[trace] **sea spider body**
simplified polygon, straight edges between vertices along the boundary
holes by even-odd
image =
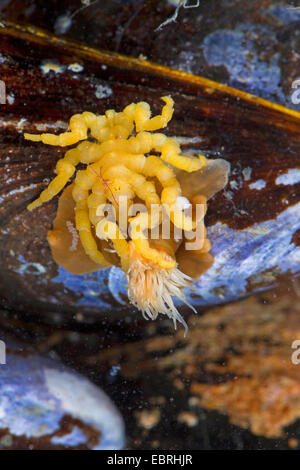
[[[32,141],[41,141],[45,144],[63,146],[79,144],[66,152],[64,157],[57,162],[55,178],[36,200],[29,204],[28,209],[33,210],[51,199],[61,191],[76,172],[72,192],[75,209],[75,224],[84,252],[100,269],[111,264],[99,247],[98,239],[107,241],[119,257],[121,266],[127,276],[129,285],[128,294],[131,301],[147,316],[154,319],[159,312],[166,314],[174,320],[184,321],[171,300],[174,295],[184,300],[182,289],[192,280],[178,269],[175,254],[177,246],[173,239],[157,241],[154,245],[149,242],[148,232],[162,223],[161,208],[165,210],[174,228],[190,231],[196,228],[198,223],[203,223],[203,215],[200,221],[185,213],[184,207],[191,205],[190,201],[183,197],[181,187],[173,167],[191,173],[205,167],[207,160],[203,155],[193,156],[180,154],[180,145],[174,139],[153,131],[166,127],[173,114],[173,100],[169,95],[162,98],[165,104],[160,115],[152,117],[149,104],[145,102],[127,105],[121,113],[109,110],[101,116],[86,112],[72,116],[69,125],[69,131],[57,136],[50,134],[33,135],[25,134],[25,138]],[[148,210],[130,217],[130,209],[135,201],[142,201]],[[122,231],[119,225],[120,216],[129,220],[131,229],[130,236]],[[116,221],[106,216],[103,207],[110,202],[116,212]],[[204,238],[198,248],[198,253],[209,251],[209,247]],[[128,213],[122,213],[119,204],[121,197],[126,199]],[[75,172],[79,163],[87,165],[85,169]],[[159,208],[156,212],[150,211],[153,206]],[[89,141],[89,134],[96,142]],[[207,201],[202,199],[205,206]]]

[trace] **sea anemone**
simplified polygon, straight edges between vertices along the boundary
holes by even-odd
[[[54,260],[73,274],[81,274],[98,270],[113,265],[120,266],[127,275],[129,300],[142,312],[145,318],[155,319],[160,312],[173,320],[175,328],[177,320],[187,326],[172,300],[175,296],[190,306],[186,300],[183,290],[213,263],[204,223],[207,200],[226,185],[230,165],[224,160],[209,160],[203,155],[194,156],[181,153],[179,144],[175,139],[154,131],[166,127],[173,116],[173,100],[169,95],[161,98],[165,104],[160,115],[152,117],[149,104],[145,102],[131,103],[121,112],[110,110],[100,116],[87,111],[73,116],[70,120],[69,131],[57,136],[52,134],[25,134],[26,139],[64,147],[82,142],[74,148],[68,150],[63,158],[58,161],[56,168],[57,175],[39,197],[28,206],[28,210],[33,210],[54,197],[64,188],[75,172],[79,163],[87,165],[85,169],[76,171],[75,181],[65,189],[59,199],[58,209],[53,229],[47,234]]]

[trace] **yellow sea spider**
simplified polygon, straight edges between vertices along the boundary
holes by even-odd
[[[68,131],[59,135],[47,134],[25,134],[25,139],[62,147],[79,144],[66,152],[64,157],[57,162],[55,178],[36,200],[29,204],[28,209],[33,210],[50,200],[62,190],[74,174],[78,164],[86,165],[85,169],[77,171],[74,181],[65,189],[60,198],[53,230],[48,233],[48,239],[54,260],[73,274],[81,274],[98,270],[113,265],[120,266],[126,274],[128,282],[128,298],[143,314],[145,318],[155,319],[160,312],[173,319],[175,327],[177,320],[187,326],[173,302],[174,295],[187,304],[183,289],[211,265],[213,260],[204,224],[207,200],[226,185],[229,166],[224,160],[207,160],[203,154],[194,156],[181,153],[180,146],[176,139],[154,131],[166,127],[172,118],[174,102],[170,96],[161,97],[165,104],[160,115],[152,117],[149,104],[145,102],[133,103],[125,107],[124,111],[107,110],[103,116],[85,112],[71,116]]]

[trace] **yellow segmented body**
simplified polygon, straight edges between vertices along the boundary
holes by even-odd
[[[164,251],[151,246],[147,238],[148,231],[161,225],[163,206],[174,226],[184,230],[193,230],[197,221],[186,215],[178,203],[182,191],[172,166],[188,172],[193,172],[202,168],[207,163],[204,156],[193,157],[181,154],[179,145],[174,139],[155,131],[167,126],[173,115],[173,99],[169,96],[165,96],[161,114],[151,117],[150,105],[145,102],[127,105],[123,111],[118,113],[110,109],[100,116],[90,112],[73,115],[69,123],[69,130],[57,136],[49,133],[38,135],[25,134],[25,139],[36,142],[40,141],[46,144],[60,146],[79,145],[67,151],[64,157],[58,161],[56,168],[57,175],[36,200],[29,204],[28,209],[32,210],[49,201],[62,190],[76,172],[75,182],[72,193],[75,204],[75,218],[76,228],[79,233],[81,243],[86,253],[92,260],[100,265],[107,265],[104,254],[98,249],[97,238],[111,242],[120,259],[122,268],[127,272],[129,268],[129,243],[133,242],[135,250],[148,260],[164,269],[172,269],[176,264],[175,256],[166,255]],[[108,202],[112,203],[117,219],[113,222],[106,216],[101,208]],[[149,213],[141,212],[131,216],[131,209],[136,200],[143,201]],[[122,233],[118,225],[123,217],[130,222],[130,236]],[[76,171],[76,166],[80,163],[86,165],[85,169]],[[127,205],[125,210],[120,205],[125,198]],[[148,155],[152,152],[160,153],[160,157],[156,155]],[[89,134],[96,142],[88,141]],[[159,194],[157,183],[163,188]],[[152,207],[157,208],[150,213]]]

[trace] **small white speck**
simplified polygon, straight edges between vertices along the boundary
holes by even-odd
[[[184,144],[199,143],[204,141],[205,140],[201,137],[193,137],[175,136],[171,136],[180,144]],[[199,153],[199,149],[197,150],[189,149],[189,153],[195,153],[195,154]]]
[[[19,274],[24,274],[24,273],[33,275],[38,276],[45,273],[46,272],[46,268],[39,263],[31,262],[30,262],[22,265],[18,270]]]
[[[72,19],[69,16],[65,15],[60,15],[55,22],[54,26],[54,30],[56,34],[65,34],[70,27],[72,23]]]
[[[224,195],[226,198],[226,199],[230,200],[233,199],[233,193],[230,191],[226,191],[225,190]]]
[[[189,208],[190,208],[191,204],[189,200],[186,197],[180,196],[178,198],[177,196],[176,203],[177,207],[181,210],[185,210]]]
[[[230,187],[233,189],[238,189],[239,185],[238,185],[237,181],[230,181]]]
[[[73,72],[80,72],[85,68],[80,64],[78,63],[68,64],[68,69],[72,71]]]
[[[10,105],[11,105],[13,104],[15,100],[14,95],[15,94],[11,93],[7,96],[7,100]]]
[[[113,94],[113,90],[107,85],[98,85],[96,89],[95,94],[98,99],[101,99],[106,98],[112,95]]]
[[[118,372],[121,368],[121,366],[119,365],[115,366],[112,366],[111,370],[110,371],[110,376],[116,376]]]
[[[245,182],[246,181],[249,181],[251,177],[252,169],[249,167],[247,167],[243,169],[242,173],[244,177]]]
[[[65,70],[65,67],[57,62],[56,61],[46,60],[41,64],[41,66],[40,67],[42,71],[42,72],[46,74],[50,72],[61,73]]]
[[[27,119],[25,118],[21,118],[18,124],[19,127],[22,127],[27,121]]]
[[[250,184],[249,187],[251,189],[261,190],[261,189],[265,188],[266,184],[266,182],[262,179],[260,179]]]

